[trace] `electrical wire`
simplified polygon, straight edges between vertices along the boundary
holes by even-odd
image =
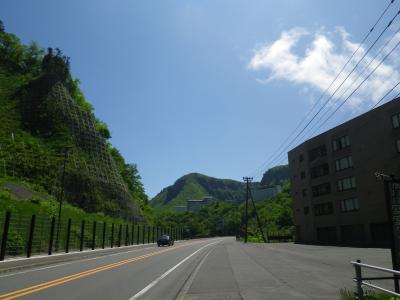
[[[356,64],[351,71],[341,83],[335,90],[332,94],[324,103],[314,116],[312,117],[291,142],[280,152],[276,151],[277,154],[273,154],[272,158],[263,163],[263,165],[256,170],[258,174],[258,171],[262,168],[264,168],[270,165],[285,152],[293,143],[304,131],[311,123],[322,110],[329,102],[336,93],[343,85],[344,83],[350,76],[370,51],[376,44],[400,13],[400,9],[386,26],[368,49],[361,58]],[[326,93],[344,70],[365,41],[367,39],[378,23],[386,13],[390,6],[395,0],[392,0],[385,9],[369,32],[364,38],[352,55],[338,74],[327,89],[323,93],[316,103],[318,104]],[[282,144],[277,149],[281,149],[282,147],[290,138],[296,132],[298,127],[297,127]],[[316,106],[315,104],[306,116],[299,124],[302,124],[307,118]],[[252,174],[256,174],[254,171]]]

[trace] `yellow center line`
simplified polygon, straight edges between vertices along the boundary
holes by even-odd
[[[94,274],[124,265],[140,260],[154,256],[160,255],[160,254],[168,252],[184,247],[199,243],[200,242],[195,242],[176,246],[173,248],[169,248],[164,250],[153,252],[139,256],[106,265],[63,277],[43,283],[18,290],[11,292],[6,294],[0,295],[0,300],[5,300],[18,298],[36,292],[55,286],[71,281]]]

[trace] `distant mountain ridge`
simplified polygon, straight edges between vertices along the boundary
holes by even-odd
[[[151,206],[155,208],[156,210],[172,208],[175,206],[186,205],[186,201],[192,199],[201,199],[206,196],[212,196],[215,200],[223,201],[242,202],[245,198],[245,185],[241,182],[229,179],[220,179],[197,173],[190,173],[180,178],[172,185],[165,188],[150,201]]]
[[[262,178],[261,181],[261,185],[267,186],[276,185],[282,185],[283,181],[289,180],[289,166],[287,165],[280,165],[269,169],[264,173]]]

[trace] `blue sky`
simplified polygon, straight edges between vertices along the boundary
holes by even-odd
[[[241,180],[242,176],[253,175],[258,180],[267,166],[262,166],[291,132],[321,94],[325,85],[374,23],[389,1],[360,0],[356,1],[300,1],[296,0],[264,1],[205,0],[201,1],[135,1],[131,0],[111,1],[101,0],[39,1],[3,0],[0,4],[0,17],[5,23],[6,31],[17,34],[25,43],[36,41],[43,47],[59,47],[70,57],[73,75],[82,81],[81,87],[87,99],[95,108],[96,115],[108,124],[112,134],[112,143],[119,149],[128,162],[137,163],[147,193],[151,197],[181,176],[190,172],[198,172],[216,177]],[[388,61],[381,73],[332,119],[331,126],[369,108],[384,92],[373,87],[382,86],[382,82],[395,73],[394,62]],[[397,0],[387,15],[392,17],[399,8]],[[276,162],[286,162],[284,157]]]

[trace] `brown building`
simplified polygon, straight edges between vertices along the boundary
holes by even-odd
[[[305,242],[371,244],[387,244],[390,239],[386,206],[383,183],[377,180],[374,174],[377,170],[389,174],[400,175],[400,102],[398,98],[379,107],[306,141],[290,151],[288,155],[293,203],[294,220],[296,227],[296,241]]]

